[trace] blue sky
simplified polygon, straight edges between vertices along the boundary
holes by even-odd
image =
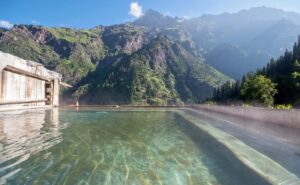
[[[300,13],[300,0],[138,0],[134,1],[130,0],[1,0],[0,7],[0,26],[9,27],[13,24],[40,24],[46,26],[59,26],[81,28],[90,28],[99,25],[109,25],[121,23],[132,20],[140,16],[148,9],[153,9],[167,15],[183,17],[192,17],[199,16],[203,14],[217,14],[225,12],[234,12],[251,7],[264,6],[279,8],[287,10],[295,11]]]

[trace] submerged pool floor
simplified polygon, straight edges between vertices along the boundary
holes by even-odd
[[[0,115],[0,139],[1,145],[0,160],[0,183],[11,184],[108,184],[114,185],[119,184],[168,184],[188,184],[203,185],[210,184],[214,185],[223,184],[254,184],[248,180],[243,179],[243,171],[232,170],[231,162],[226,161],[223,166],[217,156],[222,154],[213,154],[206,146],[212,143],[204,136],[195,141],[194,133],[189,131],[190,128],[184,126],[192,124],[174,112],[168,111],[106,111],[94,109],[81,111],[69,110],[39,110],[14,114]],[[253,182],[257,182],[254,178]]]

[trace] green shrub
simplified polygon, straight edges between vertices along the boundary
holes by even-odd
[[[293,108],[291,104],[286,104],[288,105],[282,104],[278,104],[280,105],[277,105],[273,108],[280,110],[291,110]]]
[[[247,108],[249,108],[254,107],[252,105],[247,103],[243,103],[242,106],[242,107]]]
[[[208,101],[206,102],[205,103],[205,104],[210,106],[218,104],[214,101]]]
[[[244,99],[248,101],[256,101],[265,105],[269,106],[273,105],[274,101],[274,95],[277,94],[276,84],[271,81],[272,80],[262,75],[248,75],[245,80],[242,86],[241,90],[241,94]]]

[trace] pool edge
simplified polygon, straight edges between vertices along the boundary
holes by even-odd
[[[202,131],[208,134],[211,138],[215,140],[229,150],[233,156],[235,158],[245,165],[247,168],[264,179],[267,183],[271,184],[290,185],[300,185],[300,179],[295,175],[284,168],[278,163],[247,145],[243,142],[231,135],[201,120],[197,117],[189,114],[180,110],[174,111],[179,115],[186,120],[191,123]],[[258,162],[263,160],[263,163]]]

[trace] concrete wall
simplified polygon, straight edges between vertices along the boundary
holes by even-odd
[[[0,100],[1,102],[18,101],[41,100],[45,99],[45,81],[22,75],[7,71],[3,70],[0,74],[1,76],[2,74],[1,89],[1,93]],[[45,105],[45,102],[40,102],[39,105]]]
[[[61,75],[55,72],[48,70],[38,63],[26,60],[20,58],[0,51],[0,110],[14,108],[26,107],[33,106],[43,106],[47,105],[52,106],[59,106],[59,90]],[[46,84],[47,82],[51,84],[51,93],[48,93],[52,96],[47,101],[47,97],[46,90],[47,92]]]
[[[276,110],[263,108],[259,108],[251,107],[247,108],[234,106],[222,106],[200,105],[193,105],[192,108],[211,112],[219,113],[227,115],[234,116],[241,118],[248,119],[252,119],[258,121],[260,121],[266,123],[275,124],[288,127],[300,129],[300,110]]]
[[[53,106],[59,106],[59,93],[60,83],[58,79],[55,79],[53,82],[53,94],[54,94],[52,102],[53,102]]]

